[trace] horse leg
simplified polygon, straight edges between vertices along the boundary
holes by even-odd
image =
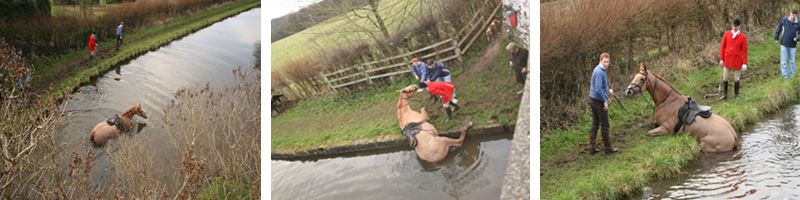
[[[461,132],[458,139],[444,138],[446,139],[450,140],[449,141],[450,146],[459,147],[461,147],[463,144],[468,130],[472,127],[473,123],[471,121],[468,126],[463,130]]]
[[[420,111],[421,117],[422,117],[422,121],[428,121],[429,119],[426,109],[423,106]]]
[[[648,132],[648,136],[653,136],[651,137],[659,136],[663,135],[668,134],[668,133],[664,127],[662,126],[660,126],[656,128],[649,131]]]

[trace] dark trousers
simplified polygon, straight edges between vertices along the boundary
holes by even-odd
[[[598,128],[601,128],[603,144],[604,144],[605,148],[611,148],[611,143],[609,137],[609,122],[608,111],[603,109],[604,105],[604,102],[590,98],[590,102],[589,103],[591,108],[592,114],[592,126],[590,132],[590,148],[595,149],[595,144]]]
[[[514,67],[515,73],[516,82],[524,86],[525,82],[525,79],[527,74],[522,72],[521,71],[522,67]]]

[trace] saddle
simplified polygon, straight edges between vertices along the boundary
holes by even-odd
[[[676,133],[683,128],[683,126],[692,124],[697,116],[704,118],[709,118],[712,114],[710,106],[705,106],[699,104],[690,97],[687,96],[687,102],[681,106],[678,112],[678,122],[673,130],[673,133]]]
[[[402,130],[402,134],[410,143],[411,148],[415,148],[417,144],[417,140],[415,136],[417,134],[422,130],[421,126],[422,122],[414,122],[406,125]]]
[[[106,122],[108,125],[113,126],[114,126],[119,130],[124,132],[125,130],[125,129],[122,123],[122,118],[118,115],[114,115],[116,116],[107,119]]]

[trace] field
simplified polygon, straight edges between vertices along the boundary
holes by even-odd
[[[324,56],[322,52],[327,53],[338,48],[346,48],[360,44],[374,44],[374,40],[360,28],[356,28],[353,24],[366,28],[373,31],[378,31],[369,21],[363,18],[355,17],[352,12],[348,12],[340,16],[335,17],[285,38],[271,44],[272,49],[271,62],[273,72],[278,71],[282,71],[288,63],[298,60],[318,59]],[[409,1],[397,0],[385,0],[380,2],[378,10],[385,22],[388,30],[390,34],[401,28],[413,25],[416,21],[417,17],[412,17],[420,14],[421,12],[429,9],[429,5],[425,4],[409,3]],[[375,32],[376,36],[383,38],[380,32]],[[364,11],[360,11],[359,15],[368,14]],[[356,21],[349,21],[345,15]]]

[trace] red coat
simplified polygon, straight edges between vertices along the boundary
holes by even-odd
[[[88,48],[89,51],[95,51],[96,46],[95,35],[91,35],[89,39]]]
[[[454,85],[450,82],[425,82],[428,86],[428,93],[433,95],[442,96],[442,102],[443,104],[447,104],[452,98],[453,93],[454,89]]]
[[[741,32],[734,38],[732,37],[733,35],[731,31],[726,31],[723,36],[720,51],[720,57],[723,61],[724,66],[730,69],[735,70],[740,70],[743,64],[747,64],[747,40],[745,35]]]

